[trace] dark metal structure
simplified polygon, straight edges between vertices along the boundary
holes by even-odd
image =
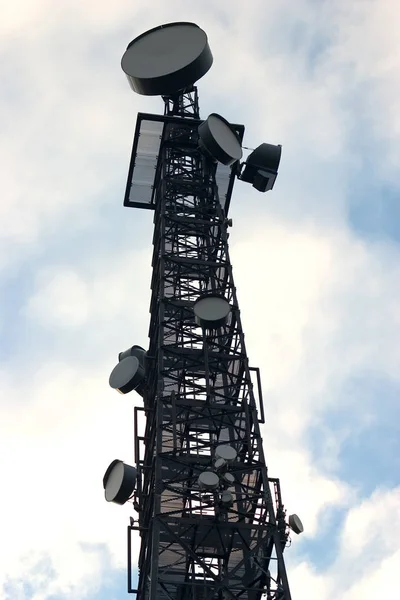
[[[257,600],[265,596],[268,600],[291,600],[283,555],[289,532],[278,479],[269,478],[259,426],[264,420],[259,370],[249,367],[228,246],[228,211],[234,180],[239,172],[238,163],[228,166],[216,162],[200,149],[198,128],[201,123],[196,88],[192,85],[173,94],[163,95],[165,115],[138,114],[124,205],[154,209],[154,224],[149,341],[149,347],[142,360],[136,346],[129,366],[124,352],[116,369],[124,382],[112,385],[124,393],[126,371],[135,368],[135,383],[127,387],[128,392],[135,387],[143,399],[143,406],[135,409],[135,469],[124,500],[132,499],[138,515],[128,527],[128,591],[136,593],[139,600]],[[197,300],[204,297],[222,298],[229,303],[229,315],[212,325],[202,326],[193,311]],[[120,484],[111,473],[116,462],[122,479],[127,470],[120,461],[113,461],[106,473],[104,484],[109,497],[121,499]],[[138,564],[138,586],[132,584],[136,563],[132,556],[132,531],[140,533],[141,543]],[[241,142],[244,126],[233,125],[232,130]],[[145,414],[145,432],[139,433],[140,412]],[[139,363],[146,375],[138,375]]]

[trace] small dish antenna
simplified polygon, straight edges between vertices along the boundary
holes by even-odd
[[[301,534],[304,530],[304,528],[302,522],[298,516],[297,514],[293,514],[289,516],[289,527],[297,534]]]
[[[134,491],[137,477],[137,469],[124,463],[123,461],[116,459],[108,467],[103,478],[103,485],[105,492],[105,497],[106,501],[115,503],[121,505],[125,504]]]
[[[115,367],[111,373],[109,379],[109,384],[111,388],[115,389],[122,394],[126,394],[136,389],[140,392],[140,384],[144,383],[145,375],[145,368],[140,362],[137,356],[129,355],[121,360]]]
[[[204,294],[197,299],[194,305],[194,313],[197,324],[204,329],[216,329],[222,326],[226,323],[230,310],[229,302],[224,298],[215,294]]]
[[[227,166],[231,165],[242,158],[242,151],[240,139],[227,120],[217,113],[213,113],[198,127],[199,139],[199,146],[203,153],[212,158],[215,162],[219,162]]]
[[[233,475],[230,473],[228,472],[222,475],[222,479],[225,481],[223,482],[229,486],[233,485],[235,483],[235,479]]]
[[[224,506],[228,507],[232,505],[233,503],[233,496],[231,492],[229,491],[224,491],[221,495],[221,502]]]
[[[237,453],[235,449],[231,446],[229,445],[218,445],[215,451],[215,455],[217,460],[222,459],[228,463],[228,464],[233,462],[237,457]]]
[[[198,479],[200,488],[206,490],[216,490],[219,486],[219,478],[217,474],[212,471],[205,471],[200,474]]]

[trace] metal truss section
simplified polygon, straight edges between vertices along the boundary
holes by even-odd
[[[163,96],[164,104],[165,105],[164,114],[170,116],[191,117],[196,119],[200,118],[199,112],[198,93],[196,86],[191,86],[182,93],[178,93],[172,96]]]
[[[138,473],[137,501],[139,505],[139,527],[128,527],[128,539],[133,529],[139,529],[140,537],[138,600],[217,600],[227,599],[258,600],[266,593],[268,600],[291,600],[282,553],[287,540],[284,508],[281,501],[278,480],[269,481],[262,445],[258,417],[228,249],[226,213],[219,199],[217,167],[200,153],[197,142],[197,127],[193,118],[164,120],[157,163],[154,196],[154,224],[150,343],[148,355],[148,387],[144,399],[146,429],[136,446]],[[226,324],[213,331],[202,330],[194,319],[193,304],[200,295],[207,292],[222,295],[230,303],[231,311]],[[235,450],[235,460],[217,467],[216,448],[227,444]],[[206,471],[217,473],[219,483],[212,489],[203,489],[198,478]],[[174,105],[172,99],[166,99],[166,114],[185,114],[184,99]]]
[[[159,187],[162,176],[161,165],[166,163],[161,160],[161,148],[175,137],[181,137],[181,143],[186,145],[187,151],[198,152],[197,143],[198,137],[197,130],[202,121],[195,117],[196,112],[189,118],[183,118],[167,112],[165,116],[143,113],[138,114],[135,132],[124,200],[124,206],[154,210],[159,193]],[[218,162],[215,173],[215,181],[218,187],[221,206],[226,216],[227,215],[236,174],[234,170]],[[244,125],[233,125],[241,141],[244,133]],[[180,193],[185,193],[184,188],[180,188]],[[167,103],[174,102],[169,97]],[[178,102],[176,110],[180,110]]]

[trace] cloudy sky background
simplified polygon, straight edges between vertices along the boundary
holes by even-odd
[[[202,117],[214,111],[246,127],[244,145],[254,147],[264,141],[284,145],[280,172],[274,192],[264,195],[237,181],[231,205],[231,254],[251,364],[261,367],[267,422],[263,436],[271,476],[279,476],[287,510],[300,514],[306,529],[286,553],[293,599],[348,600],[392,597],[400,567],[400,342],[400,213],[398,169],[400,162],[400,78],[399,3],[395,0],[253,0],[249,2],[115,0],[111,3],[41,0],[2,2],[0,25],[1,102],[0,301],[0,466],[2,477],[0,524],[0,600],[110,600],[126,597],[125,538],[130,508],[106,504],[101,484],[104,470],[115,457],[132,462],[132,404],[140,405],[140,397],[114,395],[107,383],[119,351],[133,344],[147,345],[152,225],[152,214],[122,206],[137,111],[162,113],[162,99],[134,96],[119,66],[127,42],[150,27],[176,20],[194,21],[206,30],[214,57],[213,69],[198,83]]]

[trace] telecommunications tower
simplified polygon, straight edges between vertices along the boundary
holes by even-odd
[[[124,206],[154,210],[154,224],[149,341],[148,350],[136,345],[119,354],[119,361],[110,376],[110,386],[125,395],[134,390],[142,397],[141,406],[135,408],[134,467],[115,459],[109,466],[103,478],[106,501],[122,504],[130,500],[136,513],[128,527],[128,592],[136,593],[138,600],[291,600],[283,555],[290,529],[299,534],[304,529],[297,515],[285,516],[278,479],[268,477],[259,426],[264,420],[259,369],[249,367],[228,248],[229,204],[236,176],[262,192],[273,189],[282,147],[262,143],[241,163],[244,125],[231,124],[215,112],[201,121],[195,82],[208,72],[213,61],[205,32],[193,23],[179,22],[154,28],[131,41],[121,61],[132,90],[143,95],[162,95],[165,108],[163,115],[138,113]],[[139,557],[133,555],[133,531],[138,531],[141,539]],[[140,413],[145,417],[144,432],[139,431]],[[132,584],[135,570],[139,571],[137,588]]]

